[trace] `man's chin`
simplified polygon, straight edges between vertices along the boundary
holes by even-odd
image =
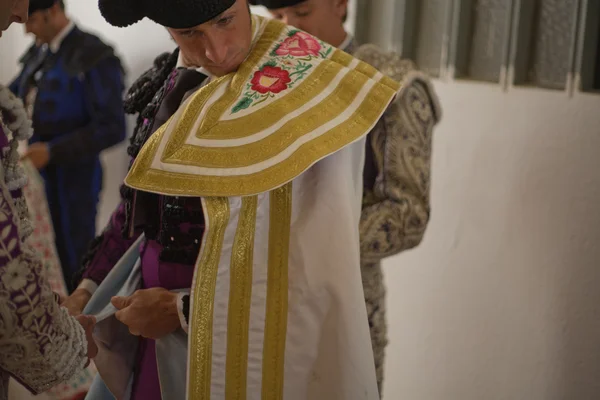
[[[237,71],[239,69],[239,65],[235,66],[231,66],[227,65],[228,66],[212,66],[204,67],[208,72],[214,76],[219,77],[224,76]]]

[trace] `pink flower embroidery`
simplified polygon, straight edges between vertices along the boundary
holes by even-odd
[[[289,72],[278,67],[269,66],[265,66],[260,70],[255,72],[252,81],[251,79],[252,89],[262,94],[266,94],[267,92],[278,93],[288,88],[287,84],[291,82]]]
[[[301,57],[309,55],[318,56],[321,46],[315,38],[304,32],[300,31],[285,39],[283,43],[279,46],[275,52],[277,55],[282,56],[290,55],[296,57]]]

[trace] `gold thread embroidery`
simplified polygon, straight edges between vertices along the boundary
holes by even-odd
[[[357,71],[365,75],[370,78],[372,78],[376,75],[378,71],[372,66],[364,62],[359,62],[355,69]]]
[[[286,124],[286,129],[279,129],[261,141],[238,146],[216,146],[184,145],[186,138],[192,133],[194,119],[177,113],[177,129],[167,131],[161,128],[142,149],[125,181],[132,188],[170,195],[199,196],[241,196],[257,194],[284,184],[294,178],[320,159],[338,150],[367,133],[372,128],[396,93],[401,84],[383,76],[364,97],[355,112],[326,132],[314,137],[276,165],[267,166],[261,165],[279,154],[293,139],[308,135],[328,121],[338,111],[331,107],[316,107],[331,113],[313,119],[312,109]],[[224,95],[209,107],[208,113],[218,113],[233,103],[224,99],[235,98],[236,89],[246,81],[253,65],[261,61],[263,55],[284,32],[282,24],[271,20],[256,42],[255,50],[238,73],[212,85],[210,90],[200,90],[182,112],[197,118],[210,95],[220,84],[227,85]],[[363,78],[376,73],[375,69],[359,61],[349,74]],[[337,50],[330,55],[342,64],[350,65],[354,59],[344,52]],[[211,123],[211,134],[226,133],[222,128],[231,128],[230,121],[217,121],[215,125]],[[178,165],[201,167],[208,171],[186,173],[185,169],[176,171]],[[244,125],[237,128],[246,137],[254,130],[252,126]],[[346,89],[341,96],[345,102],[352,97],[352,89]],[[162,140],[166,141],[165,149],[157,155]],[[268,120],[268,114],[258,112],[252,118],[263,115]],[[244,170],[236,171],[239,166],[248,167]],[[152,164],[158,160],[157,166],[152,169]],[[203,117],[204,125],[208,119]],[[288,129],[292,124],[295,129]]]
[[[270,195],[270,207],[268,257],[267,299],[263,357],[262,400],[283,400],[285,349],[286,345],[288,302],[288,268],[292,197],[292,184],[289,183],[283,187],[273,190]]]
[[[195,279],[192,293],[189,347],[188,396],[190,400],[210,400],[212,356],[213,313],[217,273],[221,255],[225,230],[229,220],[229,202],[227,198],[203,198],[203,205],[206,211],[208,229],[205,233],[202,254],[196,266]]]
[[[291,91],[292,95],[285,95],[275,100],[268,105],[246,116],[229,120],[218,120],[218,130],[208,129],[206,125],[202,125],[204,130],[200,129],[194,133],[198,138],[223,140],[243,138],[261,131],[273,124],[268,121],[277,121],[287,114],[292,112],[313,99],[326,88],[341,69],[350,65],[352,57],[338,50],[330,58],[319,62],[312,73],[310,79],[306,79]],[[228,108],[218,110],[218,115],[223,115]]]
[[[195,196],[239,196],[252,195],[268,191],[293,179],[319,160],[331,154],[368,133],[385,110],[391,99],[390,92],[386,87],[374,86],[367,96],[367,100],[344,122],[317,138],[304,144],[288,158],[271,167],[260,169],[255,173],[243,175],[235,175],[228,171],[220,173],[217,168],[214,175],[195,174],[189,174],[159,170],[149,168],[151,160],[145,165],[140,163],[132,168],[125,181],[128,186],[136,189],[168,195]]]
[[[257,164],[264,160],[269,159],[280,153],[303,136],[317,129],[338,116],[347,109],[368,80],[367,76],[355,74],[347,74],[329,96],[325,98],[321,104],[327,104],[327,107],[317,106],[297,117],[289,121],[277,131],[261,140],[241,146],[231,147],[202,147],[190,145],[185,145],[165,161],[171,164],[177,164],[216,168],[230,168],[243,167]]]
[[[271,20],[266,27],[264,32],[257,41],[253,50],[237,71],[233,76],[230,90],[226,92],[224,96],[212,105],[208,111],[201,127],[201,131],[205,131],[204,127],[211,127],[217,123],[222,114],[223,110],[229,109],[240,96],[251,74],[256,68],[258,64],[265,56],[267,52],[278,38],[286,27],[286,25],[275,20]]]
[[[180,115],[182,116],[176,122],[173,132],[166,145],[162,158],[165,159],[178,150],[183,144],[189,132],[193,127],[206,103],[211,96],[218,90],[220,86],[228,84],[228,80],[225,76],[210,83],[196,92],[186,105],[184,110]],[[167,130],[170,120],[159,129]]]
[[[286,115],[295,111],[303,105],[317,96],[327,87],[343,67],[339,64],[327,62],[321,62],[312,73],[313,77],[303,81],[287,95],[280,97],[257,112],[254,112],[246,116],[228,120],[219,121],[218,130],[213,129],[208,131],[195,133],[197,137],[205,139],[216,139],[220,140],[235,139],[249,136],[267,129]]]
[[[328,87],[336,76],[343,68],[347,68],[352,60],[352,57],[338,50],[333,55],[330,59],[320,60],[310,78],[303,81],[287,95],[277,99],[262,109],[243,117],[227,120],[217,120],[231,105],[220,100],[211,105],[207,115],[213,113],[215,120],[204,118],[197,132],[190,132],[193,126],[193,122],[186,122],[187,130],[183,132],[179,131],[170,138],[169,150],[172,146],[177,147],[183,146],[184,140],[192,134],[199,138],[205,139],[224,140],[248,137],[264,130],[273,125],[287,114],[291,113],[312,100]],[[365,77],[372,78],[378,71],[366,63],[359,62],[354,69],[348,72],[348,77],[353,76],[356,81],[366,81]],[[195,101],[189,108],[194,116],[193,121],[197,118],[208,96],[200,92],[196,95],[203,100]],[[379,84],[385,85],[397,90],[399,85],[388,78]],[[315,110],[309,110],[300,116],[305,119],[313,118],[309,114]],[[351,86],[344,86],[344,80],[338,84],[338,92]],[[329,96],[321,104],[328,104],[333,96]],[[236,89],[232,89],[224,96],[229,96]],[[240,92],[236,94],[233,102],[239,97]],[[320,113],[325,113],[328,107],[320,107],[326,109]]]
[[[185,111],[181,114],[182,118],[178,121],[171,137],[165,147],[164,156],[171,154],[183,144],[206,102],[222,84],[227,84],[232,85],[226,95],[233,96],[235,92],[232,102],[238,97],[242,90],[248,76],[273,43],[279,36],[286,25],[274,20],[270,20],[266,24],[265,30],[258,39],[253,49],[251,54],[235,74],[225,76],[215,79],[192,95],[188,101]],[[224,100],[221,99],[211,106],[199,128],[200,133],[205,129],[207,121],[211,121],[208,117],[216,105]],[[143,157],[145,158],[154,153],[145,145],[140,152],[138,158]],[[157,130],[157,132],[164,133],[173,118],[173,117]]]
[[[226,384],[225,399],[230,400],[246,400],[248,349],[248,337],[252,288],[252,271],[254,258],[253,253],[255,233],[258,200],[257,196],[242,198],[241,210],[233,246],[230,268],[230,288],[228,312],[227,343],[226,370]]]
[[[348,68],[354,59],[354,57],[347,53],[339,49],[334,49],[334,52],[331,58],[331,60],[342,65]]]

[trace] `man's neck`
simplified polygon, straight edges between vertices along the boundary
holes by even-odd
[[[60,28],[57,33],[53,38],[48,44],[52,52],[55,53],[59,50],[64,40],[70,33],[74,24],[69,20],[65,17],[64,21],[60,21],[60,23],[56,25]],[[62,23],[65,22],[67,23]]]
[[[347,51],[347,50],[351,45],[353,41],[353,37],[351,34],[347,33],[346,36],[340,45],[336,46],[338,48],[343,51]]]
[[[57,18],[57,19],[53,24],[53,35],[50,41],[50,43],[54,41],[69,24],[70,23],[69,19],[65,16],[62,16]]]
[[[335,47],[338,48],[343,44],[348,35],[343,26],[344,25],[340,25],[339,29],[336,29],[332,34],[328,43]]]

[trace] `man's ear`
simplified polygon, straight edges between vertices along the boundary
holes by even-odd
[[[46,11],[48,11],[47,14],[52,15],[56,15],[61,12],[63,11],[59,3],[57,2],[56,2],[52,5],[53,6]]]
[[[334,6],[335,12],[337,16],[345,21],[345,17],[347,16],[348,11],[348,7],[349,1],[347,0],[333,0],[334,2]]]

